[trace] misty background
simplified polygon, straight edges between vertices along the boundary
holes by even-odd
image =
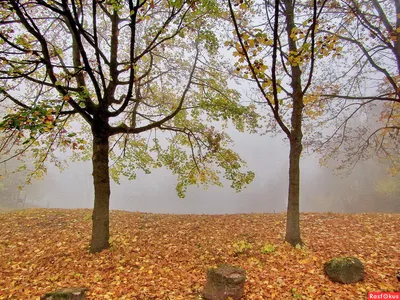
[[[137,178],[131,181],[121,176],[119,185],[111,180],[111,188],[110,209],[119,210],[160,213],[191,214],[222,214],[262,212],[285,212],[287,207],[289,146],[282,133],[267,134],[262,135],[237,132],[231,124],[227,130],[233,141],[232,148],[247,164],[247,168],[255,173],[255,180],[237,194],[228,181],[223,181],[224,188],[212,186],[205,190],[202,186],[189,186],[186,198],[178,198],[175,188],[178,178],[165,168],[152,169],[151,175],[137,169]],[[368,161],[359,161],[353,169],[340,172],[336,169],[343,164],[330,160],[328,167],[320,165],[321,156],[304,146],[301,165],[300,211],[305,212],[400,212],[400,177],[388,174],[388,166],[380,162],[373,155]],[[24,175],[13,174],[6,185],[0,191],[0,206],[5,205],[13,208],[32,207],[57,208],[93,208],[94,196],[91,161],[81,162],[72,162],[69,158],[70,154],[60,153],[60,158],[67,159],[69,165],[62,172],[51,163],[47,163],[48,173],[43,180],[33,180],[31,185],[25,185],[20,192],[17,185],[23,185]],[[353,118],[351,122],[355,128],[363,125],[378,126],[377,121],[379,108],[370,106],[367,110],[367,118],[364,112]],[[324,134],[329,134],[333,127],[320,128]],[[313,137],[303,128],[308,139]],[[247,86],[240,92],[245,96]],[[0,172],[5,178],[4,170],[0,168]],[[14,164],[19,163],[14,159],[10,163]],[[2,165],[1,168],[7,169],[7,165]]]
[[[212,186],[206,190],[202,187],[189,187],[186,198],[180,199],[175,192],[176,178],[171,172],[165,169],[153,169],[151,175],[138,171],[137,179],[130,181],[122,177],[120,186],[112,181],[110,205],[110,209],[158,213],[201,214],[221,214],[263,212],[281,212],[286,211],[288,179],[288,145],[282,139],[282,135],[273,136],[231,132],[231,136],[234,141],[233,149],[238,152],[247,163],[249,169],[255,172],[256,176],[254,181],[239,194],[229,187],[229,182],[224,182],[224,188]],[[395,193],[384,194],[376,191],[377,182],[382,178],[387,178],[387,172],[383,165],[368,161],[359,163],[349,175],[334,175],[334,169],[321,166],[317,155],[308,153],[305,148],[301,164],[301,192],[300,207],[302,212],[361,212],[375,211],[400,212],[399,204]],[[23,188],[18,197],[26,203],[15,204],[24,207],[36,206],[50,208],[93,208],[93,186],[91,162],[69,162],[69,167],[61,172],[49,163],[48,175],[42,180],[34,180],[32,184]]]

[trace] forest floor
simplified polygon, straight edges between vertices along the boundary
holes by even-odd
[[[284,242],[285,214],[186,215],[158,214],[118,211],[111,211],[111,249],[92,255],[88,250],[91,231],[91,210],[28,209],[0,214],[0,299],[38,299],[47,292],[66,287],[87,287],[87,299],[199,299],[205,283],[207,269],[224,263],[242,267],[247,273],[244,299],[367,299],[367,291],[400,291],[400,284],[395,277],[400,267],[400,214],[359,214],[301,213],[302,237],[306,247],[296,249]],[[334,256],[357,256],[365,265],[365,277],[362,282],[345,285],[331,282],[323,272],[323,264]]]

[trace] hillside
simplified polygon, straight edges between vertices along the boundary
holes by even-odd
[[[305,213],[301,214],[303,237],[306,246],[302,249],[294,249],[283,242],[285,214],[193,215],[166,215],[119,211],[111,211],[111,249],[95,255],[88,253],[91,225],[91,210],[30,209],[0,214],[0,299],[35,299],[47,292],[63,287],[89,287],[88,299],[200,299],[199,294],[205,282],[207,268],[223,263],[230,263],[244,268],[247,272],[245,299],[365,299],[368,291],[399,291],[400,287],[395,275],[400,266],[400,214],[359,214]],[[343,285],[330,282],[322,270],[323,263],[333,256],[355,255],[365,263],[366,275],[362,283]]]

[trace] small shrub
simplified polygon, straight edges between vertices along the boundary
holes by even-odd
[[[298,299],[302,298],[302,294],[297,292],[296,288],[292,288],[292,295],[293,299]]]
[[[86,214],[84,217],[84,221],[90,221],[92,218],[92,214],[90,213]]]
[[[242,254],[248,252],[251,248],[252,250],[252,244],[244,240],[241,240],[233,244],[234,253],[238,255],[238,254]]]
[[[270,244],[266,244],[260,249],[262,250],[260,250],[262,254],[266,254],[273,253],[275,250],[275,246]]]
[[[300,254],[301,256],[306,257],[310,256],[310,252],[308,247],[305,245],[303,245],[297,244],[294,249],[294,251]]]

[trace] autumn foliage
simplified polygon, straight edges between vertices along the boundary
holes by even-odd
[[[168,215],[111,211],[111,248],[100,253],[90,254],[88,250],[88,242],[91,232],[91,210],[29,209],[0,215],[0,299],[37,299],[46,292],[65,287],[88,287],[88,299],[198,299],[206,279],[206,269],[224,263],[240,266],[246,270],[247,276],[244,299],[366,299],[367,291],[400,291],[400,284],[396,279],[396,272],[399,267],[400,248],[398,247],[400,214],[325,214],[305,213],[301,214],[303,237],[306,247],[299,249],[282,242],[284,233],[285,214],[193,215]],[[355,255],[365,264],[365,281],[355,284],[345,285],[330,282],[323,272],[323,264],[332,256]]]

